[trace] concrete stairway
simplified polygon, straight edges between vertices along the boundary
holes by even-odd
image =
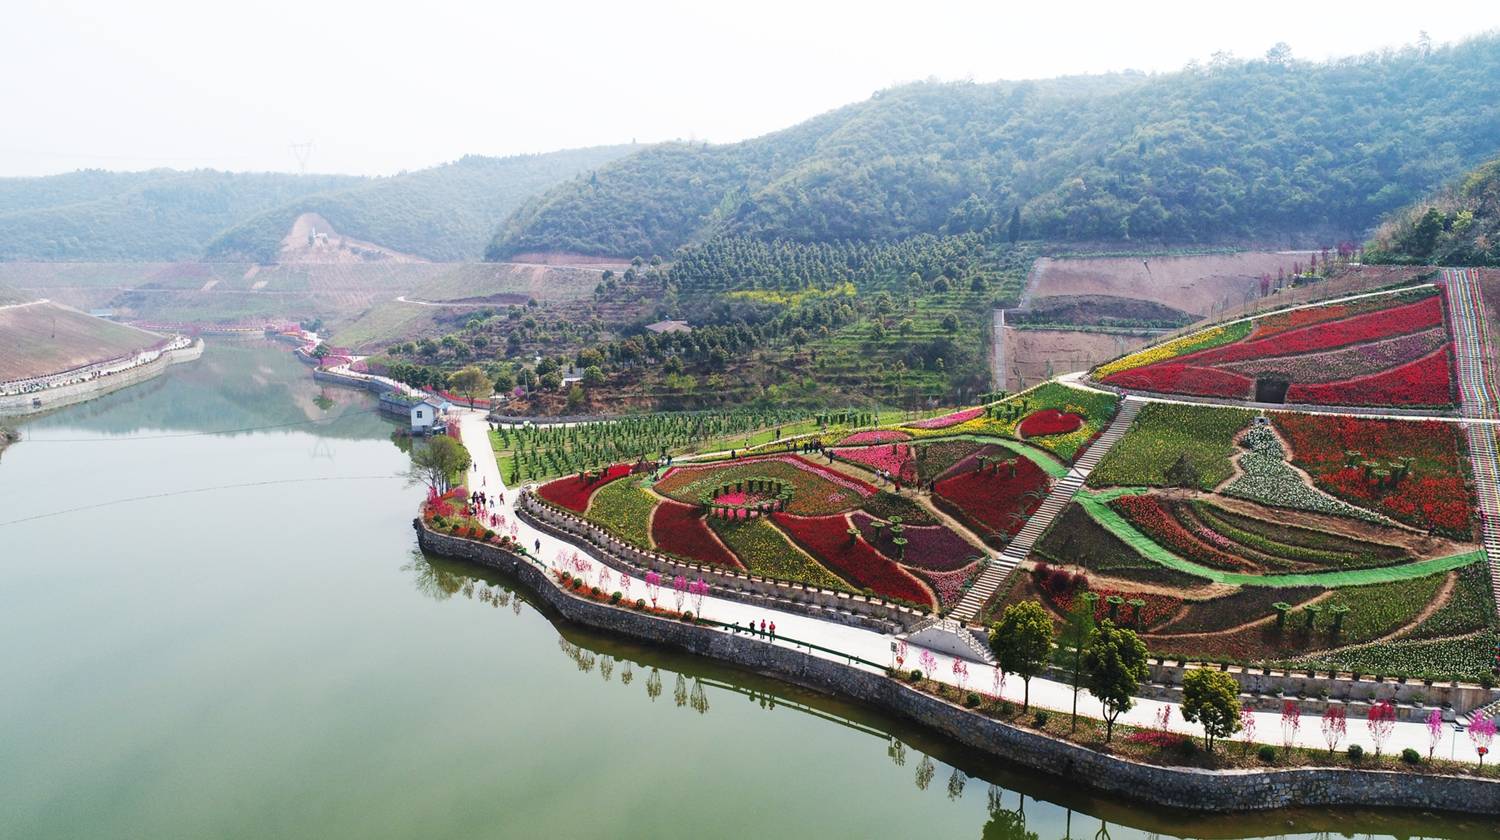
[[[1004,582],[1019,563],[1029,555],[1034,544],[1070,502],[1092,471],[1131,425],[1145,401],[1127,396],[1110,425],[1077,462],[1072,470],[1053,485],[1046,499],[998,557],[994,558],[953,610],[951,617],[960,622],[972,622],[983,607]]]
[[[1443,279],[1463,414],[1467,417],[1485,419],[1497,416],[1496,390],[1490,367],[1496,364],[1494,350],[1491,346],[1477,279],[1472,269],[1443,269]],[[1472,422],[1466,426],[1467,439],[1479,501],[1482,541],[1488,560],[1493,592],[1500,609],[1500,488],[1500,466],[1497,462],[1496,425]]]

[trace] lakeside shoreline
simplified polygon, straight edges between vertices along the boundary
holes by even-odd
[[[885,675],[713,628],[638,613],[572,595],[561,589],[533,562],[496,546],[432,531],[418,517],[412,522],[422,549],[440,556],[461,559],[508,573],[569,621],[733,664],[808,689],[864,703],[909,720],[965,746],[1053,775],[1080,780],[1093,789],[1141,802],[1190,811],[1256,811],[1302,806],[1403,808],[1486,815],[1500,814],[1500,780],[1468,776],[1410,773],[1389,770],[1325,767],[1242,770],[1216,770],[1148,764],[1104,753],[974,712],[906,685]]]

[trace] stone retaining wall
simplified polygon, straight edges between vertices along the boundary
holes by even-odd
[[[1296,806],[1394,807],[1494,815],[1500,813],[1500,781],[1467,777],[1338,768],[1214,771],[1148,765],[1104,754],[983,716],[921,692],[879,673],[742,635],[655,617],[564,593],[536,563],[492,545],[436,533],[414,520],[421,547],[434,553],[467,560],[510,573],[568,620],[735,664],[813,690],[849,697],[913,720],[967,746],[1116,795],[1170,807],[1199,811],[1244,811]]]
[[[777,581],[719,567],[682,562],[666,556],[645,551],[620,540],[598,525],[575,515],[559,511],[526,491],[518,497],[516,509],[531,525],[578,546],[616,570],[638,577],[649,571],[656,571],[668,577],[679,574],[690,577],[700,577],[713,585],[722,597],[886,633],[908,630],[927,618],[928,614],[876,598],[824,589],[799,583]]]
[[[49,411],[88,400],[155,378],[172,365],[195,360],[201,356],[204,348],[203,340],[199,339],[185,348],[164,351],[152,361],[93,379],[27,393],[0,396],[0,416],[21,416]],[[41,406],[33,405],[33,399],[41,399]]]

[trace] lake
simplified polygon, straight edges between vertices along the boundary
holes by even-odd
[[[1187,816],[1129,805],[946,743],[903,721],[700,659],[624,642],[560,622],[494,572],[421,554],[410,522],[422,493],[399,478],[407,460],[369,394],[318,385],[282,344],[212,340],[203,358],[140,386],[21,424],[25,438],[0,459],[0,835],[21,838],[743,837],[748,838],[936,837],[981,838],[1314,837],[1323,832],[1380,837],[1488,838],[1493,828],[1477,819],[1312,809],[1230,817]]]

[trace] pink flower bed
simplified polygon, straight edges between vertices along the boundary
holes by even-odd
[[[868,430],[851,434],[839,442],[840,445],[861,445],[897,442],[911,440],[911,434],[897,430]]]
[[[952,605],[962,598],[963,592],[963,585],[974,572],[977,561],[962,568],[946,572],[936,572],[920,570],[915,573],[927,582],[936,593],[941,603],[945,605]]]
[[[925,420],[907,424],[910,428],[925,429],[938,429],[951,427],[974,419],[981,416],[984,412],[983,407],[976,407]]]
[[[1126,389],[1162,393],[1247,399],[1251,396],[1253,380],[1244,376],[1215,368],[1199,367],[1177,362],[1167,362],[1119,372],[1104,378],[1106,383]]]
[[[971,565],[974,556],[985,554],[982,550],[975,547],[944,525],[919,526],[903,524],[902,537],[908,541],[900,560],[904,565],[924,570],[945,572]],[[850,515],[851,521],[861,532],[866,541],[894,560],[898,553],[888,528],[877,529],[873,527],[874,518],[861,510]]]
[[[910,449],[906,444],[890,444],[855,448],[844,448],[831,450],[833,455],[842,460],[868,467],[873,470],[885,470],[898,476],[912,456]]]

